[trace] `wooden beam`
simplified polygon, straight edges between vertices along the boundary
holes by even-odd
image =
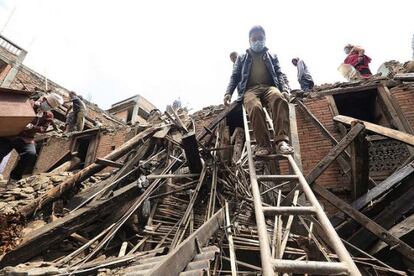
[[[294,153],[293,155],[296,163],[299,167],[302,171],[303,170],[301,154],[300,148],[300,144],[298,130],[297,126],[296,109],[294,104],[289,103],[289,112],[290,132],[290,138],[291,144],[294,149]]]
[[[207,129],[212,130],[225,118],[226,118],[228,114],[234,110],[235,110],[236,107],[241,104],[241,102],[235,101],[228,106],[219,114],[215,117],[213,121],[211,122],[207,128]],[[204,128],[197,137],[197,140],[201,141],[209,132]]]
[[[194,132],[191,132],[184,135],[183,135],[182,139],[182,143],[185,153],[189,168],[191,173],[200,173],[202,169],[202,165],[200,156],[199,151],[197,140]]]
[[[396,222],[414,207],[414,175],[412,175],[405,184],[412,188],[405,192],[399,197],[392,202],[387,205],[374,219],[376,223],[387,229],[391,228]],[[367,230],[363,229],[358,230],[360,231],[355,232],[349,240],[351,243],[363,250],[368,248],[376,239],[375,235],[370,234]]]
[[[363,131],[365,128],[363,124],[357,123],[339,143],[331,149],[325,157],[310,171],[306,177],[307,182],[311,185],[336,159],[349,145],[361,131]],[[284,206],[291,203],[296,189],[300,186],[296,184],[296,187],[290,191],[288,195],[284,198],[281,205]],[[302,197],[299,202],[301,203]]]
[[[342,212],[349,216],[380,239],[385,242],[408,259],[414,262],[414,249],[404,242],[394,236],[385,229],[375,222],[373,221],[363,214],[356,210],[350,205],[339,198],[320,185],[313,185],[313,190],[319,195],[325,199],[337,208]]]
[[[414,162],[411,163],[398,170],[386,179],[363,195],[352,203],[352,207],[356,210],[360,210],[369,204],[370,202],[375,200],[383,195],[387,192],[392,189],[409,176],[414,172]],[[343,222],[344,219],[335,217],[335,218],[331,220],[334,226],[338,225]]]
[[[364,194],[368,191],[369,167],[369,157],[368,142],[366,139],[366,135],[365,131],[361,131],[353,141],[351,144],[351,173],[352,177],[351,186],[351,191],[352,199],[355,200]]]
[[[111,167],[120,168],[123,166],[123,165],[124,164],[113,161],[102,158],[97,158],[95,162],[98,164]]]
[[[406,144],[410,146],[414,146],[414,137],[413,135],[396,130],[385,127],[375,124],[359,120],[348,116],[339,115],[334,117],[334,121],[342,123],[346,125],[351,125],[353,121],[358,121],[363,122],[367,130],[389,138],[397,140]]]
[[[365,128],[364,124],[358,123],[354,126],[353,126],[346,136],[335,146],[331,149],[327,155],[316,165],[306,177],[307,182],[310,184],[316,180],[332,163],[351,143]]]
[[[414,230],[414,214],[412,214],[407,218],[405,219],[401,222],[393,226],[393,227],[389,229],[389,232],[393,235],[398,238],[400,238]],[[388,246],[387,244],[382,241],[378,241],[372,248],[369,253],[371,254],[375,254],[379,252],[383,249]]]
[[[378,96],[380,104],[383,106],[384,113],[393,126],[394,126],[399,130],[410,134],[414,134],[414,131],[407,119],[405,117],[399,105],[391,94],[388,88],[384,84],[378,85]],[[412,156],[414,153],[414,148],[408,146],[408,150]]]
[[[414,81],[414,73],[399,73],[394,76],[394,79],[398,80],[407,81]]]
[[[150,271],[145,275],[158,276],[173,275],[177,275],[184,270],[187,265],[194,257],[197,253],[197,241],[202,246],[206,245],[206,244],[210,238],[219,228],[224,226],[225,213],[224,208],[222,208],[217,212],[207,221],[191,235],[181,243]]]
[[[12,265],[13,266],[26,261],[35,256],[52,245],[57,243],[91,223],[101,217],[109,213],[113,212],[114,208],[118,208],[136,196],[138,192],[138,188],[136,184],[132,183],[116,191],[113,196],[105,200],[94,202],[87,206],[79,209],[30,233],[17,248],[5,254],[0,260],[0,267]]]
[[[311,93],[311,97],[314,98],[323,97],[321,96],[335,95],[349,93],[358,92],[362,92],[372,90],[377,88],[379,81],[366,85],[361,85],[355,84],[355,86],[347,87],[342,87],[330,89],[326,89],[315,93]],[[389,81],[385,82],[388,87],[396,86],[399,83],[395,81]]]
[[[87,178],[103,169],[105,166],[99,164],[93,163],[78,172],[56,186],[49,190],[42,196],[34,200],[29,204],[19,209],[18,212],[25,217],[32,215],[36,210],[40,209],[49,203],[53,202],[55,200],[60,198],[63,194],[77,185]],[[154,126],[143,131],[126,142],[118,148],[113,151],[104,157],[104,159],[115,160],[119,158],[127,153],[134,147],[143,141],[142,140],[146,138],[154,132],[162,128],[162,126]]]

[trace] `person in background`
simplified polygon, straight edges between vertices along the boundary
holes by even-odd
[[[344,47],[344,50],[347,55],[347,56],[344,61],[344,64],[348,64],[354,67],[360,74],[362,78],[368,78],[372,75],[371,71],[369,67],[369,63],[371,62],[371,58],[366,55],[365,54],[365,50],[360,47],[349,44]]]
[[[257,146],[255,150],[255,155],[259,157],[269,155],[273,149],[268,132],[262,105],[267,106],[272,118],[275,131],[274,144],[277,152],[281,154],[289,154],[293,153],[293,149],[289,144],[289,111],[288,102],[282,93],[288,94],[289,92],[285,84],[284,75],[281,70],[277,56],[270,54],[265,45],[266,38],[264,29],[260,26],[254,26],[249,33],[250,48],[246,50],[246,53],[239,56],[235,62],[229,84],[224,96],[224,104],[229,105],[234,91],[237,86],[239,96],[238,101],[243,101],[253,127],[253,131],[257,142]]]
[[[306,92],[312,90],[314,86],[314,84],[313,79],[305,62],[297,57],[292,59],[292,64],[297,67],[297,73],[298,81],[300,85],[302,90]]]
[[[236,51],[232,51],[234,52],[231,52],[229,56],[231,61],[232,61],[233,65],[235,63],[238,57],[238,53]]]
[[[79,96],[77,96],[75,92],[71,91],[69,94],[72,104],[67,110],[66,114],[67,120],[66,122],[67,126],[66,132],[80,131],[83,131],[85,120],[86,111],[86,107],[85,103],[81,100]],[[70,114],[68,113],[72,110],[74,111]]]
[[[12,137],[0,137],[0,162],[14,149],[19,153],[19,159],[16,166],[11,172],[8,184],[13,185],[16,181],[20,180],[25,172],[32,173],[37,158],[36,153],[35,135],[39,133],[45,133],[49,126],[53,124],[53,115],[52,110],[63,104],[63,98],[57,94],[51,93],[40,98],[39,100],[31,102],[33,108],[37,115],[26,127],[19,135]]]

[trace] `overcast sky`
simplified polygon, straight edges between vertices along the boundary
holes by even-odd
[[[413,0],[375,1],[350,0],[346,1],[257,1],[202,1],[156,0],[148,1],[60,0],[0,0],[0,32],[28,51],[25,64],[63,86],[76,91],[106,109],[113,103],[136,94],[141,94],[161,109],[167,104],[180,97],[183,103],[196,110],[204,106],[221,103],[231,71],[232,65],[228,56],[231,51],[243,52],[248,46],[248,30],[252,25],[261,24],[267,32],[267,45],[273,53],[278,54],[283,71],[287,74],[293,88],[298,88],[295,69],[290,62],[292,57],[301,57],[308,65],[317,84],[343,80],[336,69],[344,59],[343,46],[350,43],[363,46],[372,59],[371,70],[376,71],[380,64],[391,59],[406,61],[412,57],[411,41],[414,30],[413,14],[414,4]],[[5,27],[6,22],[13,10],[13,15]]]

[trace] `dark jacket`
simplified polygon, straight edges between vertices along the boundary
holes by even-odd
[[[252,57],[248,49],[245,54],[240,55],[237,59],[234,65],[230,81],[225,94],[229,94],[232,95],[237,86],[239,96],[238,100],[242,99],[246,89],[251,69],[252,61]],[[281,70],[277,56],[269,53],[266,47],[263,53],[263,58],[272,78],[275,87],[276,87],[281,91],[288,91],[288,84],[285,83],[284,79],[285,75],[281,71]]]

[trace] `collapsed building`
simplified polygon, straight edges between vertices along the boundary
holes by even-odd
[[[413,271],[414,254],[413,223],[414,213],[413,188],[414,104],[414,74],[405,72],[402,64],[390,63],[381,68],[382,74],[366,80],[317,86],[304,97],[293,97],[290,102],[290,137],[296,153],[291,157],[274,155],[266,159],[255,159],[251,152],[255,139],[252,135],[248,119],[240,105],[207,107],[189,116],[184,109],[169,108],[166,112],[149,112],[156,107],[147,103],[138,108],[141,97],[136,96],[113,105],[108,113],[89,103],[89,125],[85,131],[66,135],[54,132],[37,140],[40,147],[35,172],[12,189],[2,189],[0,197],[0,273],[7,275],[235,275],[270,275],[274,272],[315,275],[408,275]],[[15,91],[31,91],[39,94],[46,93],[44,77],[21,64],[22,58],[15,54],[14,62],[7,63],[11,56],[8,52],[2,82]],[[48,85],[66,97],[67,90],[48,80]],[[63,123],[65,110],[56,110],[55,117]],[[10,157],[4,176],[16,158]],[[93,123],[98,119],[102,124],[97,127]]]

